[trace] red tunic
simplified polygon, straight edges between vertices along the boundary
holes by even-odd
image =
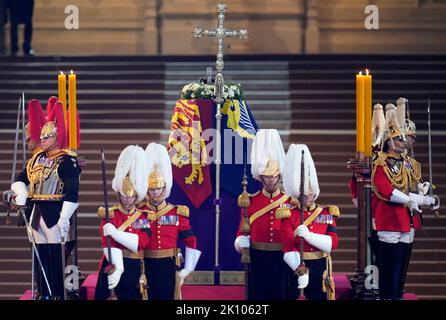
[[[329,208],[325,207],[321,212],[308,226],[309,231],[314,233],[328,235],[332,238],[332,250],[336,249],[338,245],[338,237],[336,229],[335,217],[330,212]],[[291,210],[291,216],[282,220],[282,227],[281,229],[284,246],[284,252],[296,251],[300,251],[300,245],[301,237],[298,236],[294,237],[294,231],[300,224],[300,213],[297,208],[296,210]],[[304,252],[312,252],[319,251],[321,250],[304,241]],[[312,210],[304,211],[304,222],[313,213],[317,206]]]
[[[142,207],[141,210],[149,210],[148,217],[150,221],[150,226],[152,233],[150,240],[144,248],[146,250],[156,250],[173,249],[177,248],[178,237],[184,242],[185,246],[193,249],[197,249],[197,240],[192,231],[191,228],[188,216],[183,215],[178,213],[178,206],[174,206],[165,202],[164,202],[156,208],[148,204]],[[166,206],[171,206],[171,209],[161,215],[161,211],[165,211]]]
[[[372,178],[374,187],[374,191],[377,195],[375,198],[375,203],[374,207],[376,230],[381,231],[409,232],[412,225],[416,229],[421,228],[421,220],[419,215],[411,216],[409,209],[404,206],[405,205],[390,202],[390,198],[395,188],[391,183],[386,175],[382,166],[377,166],[376,170]],[[384,200],[378,198],[380,197],[386,199]]]
[[[252,242],[281,243],[281,219],[276,219],[276,209],[280,206],[277,206],[254,221],[250,226],[250,238]],[[263,190],[250,198],[250,207],[246,209],[248,217],[250,217],[255,213],[265,207],[284,196],[284,193],[279,190],[272,194],[271,194]],[[242,235],[242,229],[244,214],[244,208],[241,211],[241,221],[237,232],[237,236]],[[288,198],[282,206],[291,206]]]
[[[149,230],[149,226],[146,214],[143,212],[132,224],[123,231],[131,233],[137,234],[139,239],[138,246],[138,250],[140,250],[147,246],[149,241],[148,230]],[[139,211],[141,211],[137,209],[133,209],[129,212],[120,207],[114,206],[109,209],[113,209],[114,216],[110,219],[110,223],[114,225],[117,229],[124,223]],[[105,224],[105,219],[102,219],[100,227],[101,240],[103,249],[107,247],[107,240],[103,233],[103,227]],[[111,247],[116,248],[129,250],[127,248],[117,242],[111,237],[110,238]]]

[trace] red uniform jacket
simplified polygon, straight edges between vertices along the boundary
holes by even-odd
[[[197,241],[191,229],[189,221],[189,211],[187,207],[183,206],[174,206],[164,201],[163,203],[155,207],[147,203],[147,204],[140,209],[148,212],[148,218],[150,222],[151,233],[150,240],[144,249],[147,250],[156,250],[173,249],[177,248],[177,243],[178,237],[184,242],[185,246],[193,249],[197,249]]]
[[[399,190],[402,192],[409,191],[410,185],[413,179],[413,168],[412,163],[398,157],[389,156],[389,153],[379,152],[377,159],[373,162],[372,173],[372,181],[373,187],[376,197],[375,206],[374,204],[376,230],[381,231],[386,231],[409,232],[411,227],[417,229],[421,228],[421,219],[419,215],[414,215],[412,218],[408,208],[401,204],[390,202],[390,198],[395,187],[387,175],[392,176],[394,172],[402,172],[407,182],[406,190]]]
[[[332,238],[332,250],[336,249],[338,245],[338,237],[336,229],[335,217],[339,215],[339,210],[335,206],[331,207],[325,207],[319,214],[308,226],[309,231],[314,233],[328,235]],[[301,237],[298,236],[294,237],[294,231],[300,224],[300,213],[297,207],[295,210],[291,210],[291,216],[282,220],[282,227],[281,229],[284,246],[284,252],[296,251],[300,251],[300,245]],[[312,252],[319,251],[321,250],[304,241],[304,252]],[[315,205],[311,210],[304,210],[304,221],[319,207]]]
[[[138,235],[139,239],[138,250],[140,250],[147,246],[149,241],[150,226],[148,222],[146,214],[143,211],[140,216],[129,226],[124,230],[120,230],[123,231],[133,233]],[[128,212],[119,206],[112,206],[109,210],[113,217],[110,219],[110,223],[114,225],[117,229],[124,223],[129,219],[136,214],[140,213],[140,210],[136,209],[133,209],[129,212]],[[101,240],[103,249],[107,247],[107,240],[103,233],[103,227],[105,224],[105,219],[102,219],[100,227]],[[110,237],[111,247],[129,250],[120,244]],[[98,211],[99,216],[103,217],[102,216],[101,212],[105,210],[100,208]]]
[[[282,243],[280,230],[281,228],[281,219],[276,219],[276,209],[280,206],[277,206],[255,220],[252,224],[250,222],[250,237],[251,241],[256,242],[278,243]],[[248,217],[250,217],[258,211],[286,195],[278,189],[273,195],[263,190],[250,197],[250,207],[246,209]],[[244,208],[241,211],[241,221],[237,232],[237,236],[242,235],[242,229],[244,214]],[[282,206],[286,206],[291,207],[289,200],[289,196]]]
[[[384,164],[375,164],[376,167],[372,175],[372,180],[375,196],[372,200],[374,203],[374,210],[376,230],[381,231],[409,232],[412,225],[416,229],[421,228],[421,220],[419,215],[414,215],[412,218],[410,212],[404,205],[390,202],[390,198],[395,187],[394,187],[384,171],[384,166],[388,166],[388,164]]]

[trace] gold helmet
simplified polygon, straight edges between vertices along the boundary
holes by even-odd
[[[253,140],[251,152],[251,173],[255,179],[260,179],[260,175],[271,176],[277,176],[282,173],[285,156],[283,145],[279,134],[276,129],[260,129]]]
[[[173,177],[172,173],[171,160],[167,151],[166,147],[160,144],[156,143],[149,143],[145,151],[148,164],[147,163],[148,171],[148,189],[165,188],[165,198],[169,197],[173,182]]]
[[[112,182],[112,186],[113,190],[127,197],[137,196],[137,201],[141,201],[145,197],[148,186],[146,176],[147,176],[146,165],[147,160],[144,151],[141,147],[133,145],[129,145],[122,151],[118,159],[115,170],[115,175]]]
[[[158,171],[157,166],[156,164],[153,169],[154,170],[150,172],[148,180],[148,185],[150,189],[162,188],[166,186],[166,182],[162,174]]]
[[[384,136],[383,143],[390,139],[399,138],[400,138],[405,141],[405,137],[403,131],[403,130],[399,125],[397,117],[396,109],[395,105],[391,104],[387,104],[386,107],[386,128]]]
[[[300,185],[303,184],[304,188],[303,196],[308,196],[312,195],[314,200],[316,200],[320,193],[316,168],[308,146],[304,144],[291,144],[286,155],[284,167],[283,187],[287,195],[298,199],[301,195]],[[301,172],[302,162],[302,152],[304,157],[303,160],[303,181],[301,181],[302,176]]]
[[[261,175],[267,176],[271,176],[275,177],[279,175],[280,173],[280,169],[279,162],[270,158],[269,160],[268,158],[267,164]]]

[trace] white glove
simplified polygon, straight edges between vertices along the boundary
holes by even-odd
[[[26,200],[28,195],[28,192],[25,183],[24,183],[20,181],[15,181],[11,186],[11,190],[16,194],[15,201],[16,205],[20,206],[24,206],[26,204]]]
[[[296,251],[292,251],[290,252],[286,252],[284,255],[283,259],[288,266],[294,271],[296,271],[296,270],[300,264],[300,253]]]
[[[109,236],[114,237],[118,231],[114,225],[110,223],[108,223],[103,226],[103,232],[104,236]]]
[[[309,274],[307,273],[298,277],[298,289],[303,289],[307,287],[309,282]]]
[[[301,224],[297,229],[297,234],[298,236],[303,238],[305,241],[310,242],[312,237],[312,232],[310,232],[307,226],[303,224]]]
[[[297,229],[297,234],[301,237],[311,245],[319,249],[324,252],[330,253],[331,252],[332,244],[332,240],[330,236],[328,235],[314,233],[309,231],[308,227],[305,225],[300,225]]]
[[[409,196],[411,200],[416,202],[418,206],[429,206],[434,205],[436,201],[434,197],[430,196],[415,194],[417,193],[409,193]]]
[[[103,230],[104,236],[110,236],[116,241],[127,248],[133,252],[138,252],[138,249],[139,239],[138,235],[133,233],[121,231],[116,228],[113,224],[109,223],[108,223],[103,226]]]
[[[419,207],[417,202],[411,199],[411,197],[407,195],[396,189],[394,189],[390,198],[390,202],[406,205],[409,209],[411,213],[417,212],[420,213],[422,212]]]
[[[184,268],[179,272],[180,282],[181,285],[184,281],[184,280],[190,273],[194,271],[199,259],[201,255],[201,251],[187,247],[186,246],[185,263]]]
[[[236,238],[234,244],[235,248],[238,253],[241,253],[243,248],[249,248],[250,246],[250,237],[248,236],[241,235]]]
[[[111,248],[111,250],[112,262],[115,267],[115,271],[107,277],[108,279],[108,285],[109,283],[108,289],[114,289],[118,284],[120,280],[121,276],[124,271],[124,267],[123,260],[122,250],[121,250],[117,248]],[[104,254],[108,261],[108,254],[107,247],[103,249]]]
[[[67,219],[60,217],[57,223],[58,227],[59,226],[61,234],[64,243],[66,239],[67,240],[68,233],[70,228],[70,221]]]
[[[180,284],[183,284],[185,278],[192,272],[191,270],[183,269],[179,272],[180,281],[181,280]]]
[[[61,231],[62,238],[66,240],[69,232],[70,224],[69,220],[79,205],[79,203],[70,202],[68,201],[64,201],[62,207],[60,214],[60,217],[57,223]]]

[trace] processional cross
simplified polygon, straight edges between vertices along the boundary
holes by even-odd
[[[222,2],[217,5],[218,13],[218,25],[216,29],[204,29],[197,27],[194,31],[194,35],[197,39],[203,36],[216,37],[218,42],[217,52],[216,69],[214,99],[217,106],[216,115],[216,123],[215,158],[216,172],[215,201],[216,223],[215,252],[215,268],[217,272],[219,268],[219,232],[220,210],[220,183],[221,149],[221,107],[224,102],[223,94],[224,92],[224,79],[222,74],[224,67],[224,38],[229,37],[244,39],[249,35],[246,29],[234,30],[225,29],[224,25],[226,5]],[[219,280],[215,276],[217,285]]]

